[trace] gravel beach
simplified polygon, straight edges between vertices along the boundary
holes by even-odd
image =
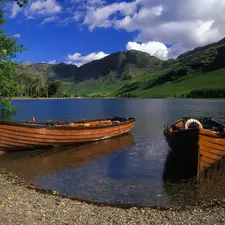
[[[196,206],[187,207],[182,209],[178,208],[174,208],[154,209],[149,207],[141,208],[134,207],[125,209],[107,206],[98,206],[65,198],[51,194],[45,194],[29,187],[17,177],[0,169],[0,185],[1,189],[0,194],[0,224],[4,225],[7,224],[63,224],[102,224],[161,224],[211,224],[225,224],[225,200],[217,201],[212,201],[208,203],[203,203]]]

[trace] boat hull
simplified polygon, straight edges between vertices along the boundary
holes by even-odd
[[[186,130],[188,131],[178,132],[171,132],[165,133],[166,139],[170,148],[170,150],[166,164],[170,165],[171,166],[164,165],[171,168],[167,169],[165,173],[164,176],[165,180],[167,177],[170,178],[172,173],[174,176],[177,175],[177,179],[188,179],[192,177],[197,175],[198,171],[198,135],[196,130]]]
[[[172,152],[174,163],[179,164],[179,169],[183,175],[183,179],[188,178],[195,176],[199,176],[202,172],[206,170],[221,160],[225,155],[225,137],[217,132],[209,130],[203,128],[191,129],[176,131],[172,131],[169,127],[164,133],[164,134]]]
[[[215,132],[210,131],[202,129],[199,129],[199,166],[198,164],[199,173],[203,172],[204,170],[209,168],[210,167],[214,164],[221,160],[225,154],[225,137],[219,137],[217,133]]]
[[[1,134],[0,139],[0,150],[9,151],[23,150],[37,148],[52,147],[66,145],[71,145],[75,143],[80,143],[91,142],[110,138],[118,136],[128,132],[134,128],[134,119],[116,124],[107,126],[91,127],[62,127],[48,126],[27,124],[13,123],[0,123],[0,130]]]

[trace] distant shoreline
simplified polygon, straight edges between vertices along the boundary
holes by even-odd
[[[63,99],[61,100],[71,99],[174,99],[181,100],[179,99],[199,100],[197,99],[206,100],[225,100],[225,98],[183,98],[165,97],[158,97],[160,98],[155,97],[151,98],[143,97],[142,98],[138,97],[42,97],[38,98],[26,97],[14,97],[10,99],[13,100],[56,100]]]
[[[98,98],[113,99],[116,97],[42,97],[38,98],[26,97],[14,97],[10,99],[13,100],[47,100],[62,99],[85,99]]]

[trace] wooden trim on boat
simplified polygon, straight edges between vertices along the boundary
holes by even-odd
[[[0,137],[0,150],[6,150],[24,148],[44,146],[66,145],[70,145],[74,143],[89,142],[111,138],[128,132],[135,127],[134,126],[135,118],[130,118],[126,120],[123,118],[112,118],[109,124],[100,124],[100,126],[90,126],[74,127],[67,123],[61,123],[64,125],[60,127],[52,125],[47,125],[43,123],[37,125],[37,123],[22,123],[11,121],[0,121],[0,131],[2,135]],[[89,120],[88,119],[89,123],[98,124],[98,120]],[[108,121],[108,119],[101,119],[101,121]],[[79,122],[75,121],[72,125]],[[83,124],[83,121],[79,123]]]
[[[64,129],[68,130],[72,130],[89,129],[97,129],[104,128],[101,126],[78,127],[64,126],[57,126],[51,125],[50,126],[51,122],[46,122],[45,123],[41,122],[40,123],[36,122],[27,122],[9,121],[0,121],[0,125],[9,125],[22,127],[37,128],[45,128],[53,130],[64,130]],[[128,118],[128,120],[124,121],[122,121],[118,124],[108,124],[107,127],[112,127],[120,125],[125,124],[132,122],[134,122],[137,120],[134,118]],[[107,119],[98,119],[96,120],[89,120],[75,121],[71,121],[71,122],[76,123],[81,123],[79,124],[93,122],[98,121],[102,121]],[[109,119],[107,120],[112,120],[113,118]],[[67,123],[69,124],[70,123],[69,120]],[[48,125],[47,123],[48,123],[50,124]],[[56,122],[55,124],[57,124]]]

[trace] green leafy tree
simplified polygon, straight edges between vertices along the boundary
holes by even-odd
[[[3,111],[1,112],[5,113],[13,111],[13,108],[10,101],[12,97],[16,94],[16,89],[17,87],[15,77],[15,73],[16,63],[15,63],[11,60],[16,57],[16,53],[21,52],[26,49],[24,49],[23,45],[18,45],[13,37],[9,37],[6,33],[2,28],[2,25],[7,22],[4,19],[4,15],[5,11],[4,11],[2,6],[3,4],[9,2],[6,0],[0,0],[0,54],[0,103],[3,107]],[[20,7],[27,3],[27,0],[15,0]]]
[[[56,81],[51,81],[53,82],[48,82],[47,84],[48,96],[51,97],[56,97],[58,92],[60,88],[60,82]]]

